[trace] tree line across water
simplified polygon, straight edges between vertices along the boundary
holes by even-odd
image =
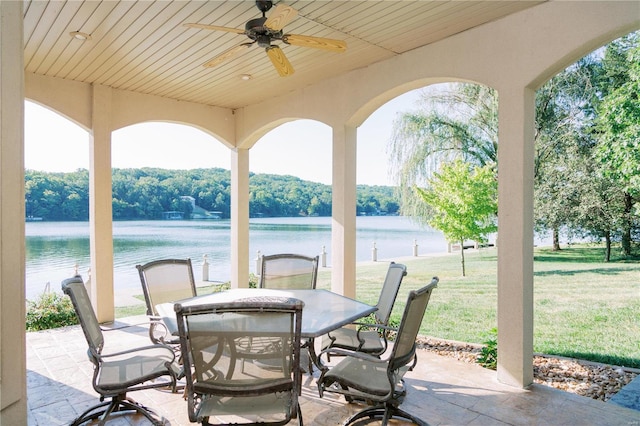
[[[195,201],[196,208],[216,213],[220,218],[229,218],[231,206],[230,188],[231,184],[230,171],[222,168],[182,170],[171,170],[155,168],[112,169],[112,204],[114,220],[153,220],[162,218],[164,212],[180,212],[184,218],[190,218],[194,211],[192,201],[186,197],[192,197]],[[331,186],[303,180],[297,177],[265,174],[250,174],[250,217],[330,216],[332,204]],[[72,172],[64,173],[27,170],[25,174],[25,201],[27,220],[35,218],[47,221],[83,221],[89,219],[89,172],[85,168]],[[398,214],[399,205],[395,198],[393,188],[388,186],[357,185],[357,214],[363,215]]]

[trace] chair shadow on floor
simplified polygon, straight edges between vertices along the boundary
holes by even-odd
[[[28,398],[29,412],[28,425],[39,425],[56,426],[69,425],[81,413],[95,404],[100,396],[90,388],[89,379],[78,381],[78,387],[89,384],[89,389],[85,390],[68,385],[31,369],[27,369]],[[110,421],[120,417],[143,422],[144,417],[140,414],[128,412],[111,414]],[[171,390],[156,389],[153,391],[171,393]],[[166,420],[165,425],[171,425]]]
[[[459,424],[467,424],[473,420],[473,416],[478,417],[479,424],[492,424],[492,419],[469,410],[471,407],[480,406],[486,407],[497,406],[503,403],[506,399],[513,398],[513,393],[507,392],[497,392],[493,389],[489,388],[484,389],[473,386],[458,385],[413,378],[405,376],[405,385],[407,389],[407,395],[402,404],[404,410],[430,424],[445,424],[451,421],[451,418],[459,418]],[[342,424],[347,419],[368,406],[362,402],[355,401],[349,404],[343,397],[334,394],[330,400],[326,395],[321,399],[327,406],[315,413],[315,417],[323,419],[323,424]],[[362,426],[372,424],[380,424],[380,420],[362,419],[353,423],[353,425]],[[320,398],[316,395],[309,394],[307,388],[307,392],[303,391],[303,396]],[[410,423],[404,422],[393,423],[393,424],[404,425]],[[438,413],[446,413],[446,416],[442,416]],[[525,415],[521,411],[520,415]]]

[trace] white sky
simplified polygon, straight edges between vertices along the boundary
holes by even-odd
[[[157,167],[166,169],[221,168],[230,169],[230,154],[228,149],[216,139],[195,128],[179,124],[153,122],[134,125],[114,132],[112,136],[112,167],[119,168]],[[296,176],[302,179],[327,184],[331,184],[331,128],[321,123],[309,120],[300,120],[281,125],[263,137],[250,151],[250,170],[255,173],[284,174]],[[74,123],[52,111],[27,101],[25,105],[25,168],[53,172],[67,172],[89,167],[88,133]],[[391,133],[393,121],[397,113],[416,109],[420,91],[412,91],[392,100],[373,113],[358,130],[357,184],[389,185],[386,149]]]

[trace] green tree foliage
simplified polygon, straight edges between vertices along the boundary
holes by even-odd
[[[357,185],[357,215],[365,215],[396,214],[399,209],[399,205],[394,194],[393,188],[388,186],[379,186]]]
[[[114,169],[112,175],[112,207],[114,220],[139,220],[160,219],[164,211],[182,211],[187,219],[193,210],[191,203],[181,197],[193,196],[196,205],[206,210],[220,212],[222,218],[229,218],[231,205],[230,186],[230,171],[221,169],[169,170],[150,168],[137,169]],[[250,178],[250,213],[252,217],[330,216],[332,199],[331,186],[307,181],[291,176],[252,174]],[[49,173],[27,170],[25,174],[26,204],[27,216],[38,217],[48,220],[88,220],[88,172],[84,170],[68,173]],[[359,214],[395,214],[399,211],[392,187],[359,185],[357,189],[357,210]]]
[[[631,235],[633,227],[637,225],[640,214],[636,208],[640,195],[640,34],[635,34],[608,48],[604,63],[612,70],[604,75],[609,76],[617,72],[618,79],[608,78],[618,83],[603,99],[599,105],[596,126],[599,137],[599,142],[597,156],[600,161],[604,177],[617,182],[624,195],[624,211],[622,221],[623,232],[622,245],[625,255],[631,254]],[[626,68],[620,66],[620,62],[628,64]]]
[[[49,220],[64,220],[70,216],[75,220],[88,220],[89,214],[89,203],[88,190],[89,176],[87,170],[80,170],[70,173],[48,173],[26,170],[25,175],[25,207],[27,217],[45,217]]]
[[[580,222],[576,216],[576,209],[580,206],[584,191],[598,184],[588,169],[594,141],[583,130],[593,112],[592,101],[594,99],[593,68],[598,64],[595,55],[589,55],[556,75],[538,90],[536,94],[535,144],[536,152],[534,163],[535,193],[535,216],[536,226],[539,231],[551,230],[553,234],[553,250],[560,250],[559,237],[560,229],[569,225],[576,225]]]
[[[497,230],[496,220],[497,208],[497,182],[495,178],[495,172],[490,165],[481,166],[473,166],[458,159],[453,162],[443,165],[440,172],[435,172],[430,180],[426,189],[416,188],[417,192],[427,205],[431,206],[432,214],[428,222],[430,226],[443,232],[448,242],[458,242],[460,246],[462,275],[466,276],[464,257],[464,241],[469,240],[484,242],[489,234]]]
[[[536,171],[535,182],[536,222],[539,228],[553,229],[554,233],[554,248],[559,249],[556,230],[565,225],[570,232],[584,236],[591,236],[606,242],[605,261],[610,259],[612,240],[621,240],[624,253],[630,255],[631,231],[635,225],[630,213],[632,205],[637,201],[632,195],[631,188],[624,175],[616,173],[621,170],[616,151],[624,157],[634,156],[638,147],[627,149],[624,142],[603,129],[602,122],[607,116],[607,107],[609,100],[624,87],[632,86],[631,70],[637,66],[638,61],[627,54],[638,41],[638,34],[632,34],[611,43],[604,48],[587,56],[554,77],[537,92],[536,107]],[[637,87],[626,92],[618,101],[623,98],[627,106],[638,107]],[[624,114],[613,113],[609,117],[618,122]],[[638,174],[638,161],[634,169]]]

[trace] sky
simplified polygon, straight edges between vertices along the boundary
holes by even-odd
[[[112,168],[130,168],[153,167],[169,169],[219,168],[230,169],[230,153],[228,148],[211,136],[195,128],[180,124],[154,122],[137,124],[115,131],[112,135]],[[299,120],[281,125],[261,138],[250,151],[250,171],[256,173],[291,175],[310,181],[331,184],[331,168],[332,146],[331,128],[321,123],[310,120]],[[25,169],[53,172],[66,172],[89,168],[89,134],[74,123],[52,111],[28,101],[25,104]],[[358,130],[358,144],[357,183],[369,185],[392,185],[388,172],[386,148],[391,134],[393,121],[398,113],[417,109],[421,91],[416,90],[397,97],[381,107],[368,118]]]

